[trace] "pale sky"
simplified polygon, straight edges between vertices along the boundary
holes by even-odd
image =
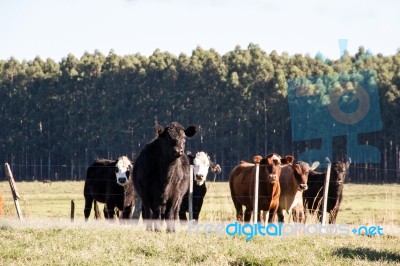
[[[107,56],[112,48],[119,56],[138,53],[149,57],[157,48],[178,55],[182,53],[190,55],[197,46],[207,49],[213,48],[222,55],[239,45],[245,49],[249,43],[257,44],[267,53],[276,50],[279,54],[286,51],[290,55],[298,53],[314,56],[319,52],[330,59],[340,58],[339,39],[348,39],[347,49],[353,56],[361,46],[375,54],[394,55],[400,47],[400,1],[394,0],[366,1],[338,0],[264,0],[94,0],[2,0],[0,4],[0,60],[6,60],[12,57],[22,60],[33,60],[37,55],[44,59],[50,58],[58,62],[70,53],[79,58],[86,52],[92,53],[97,49]]]

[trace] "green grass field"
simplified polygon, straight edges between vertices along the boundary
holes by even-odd
[[[361,225],[379,225],[384,228],[384,235],[374,237],[362,235],[337,236],[297,234],[289,237],[255,236],[251,241],[246,241],[246,236],[220,236],[214,233],[210,235],[189,233],[187,227],[178,225],[177,233],[156,232],[146,232],[141,222],[137,226],[102,220],[96,222],[93,218],[93,212],[89,222],[83,222],[83,181],[74,182],[54,182],[50,185],[39,182],[16,182],[17,188],[21,198],[19,202],[23,213],[24,221],[18,221],[8,182],[0,182],[0,193],[4,201],[4,212],[0,219],[0,265],[129,265],[133,264],[146,265],[387,265],[400,264],[400,189],[400,185],[366,185],[346,184],[344,198],[341,210],[338,216],[337,224]],[[208,183],[208,190],[200,218],[203,223],[223,223],[234,222],[235,212],[231,201],[228,183]],[[76,209],[74,222],[70,221],[70,200],[74,200]]]

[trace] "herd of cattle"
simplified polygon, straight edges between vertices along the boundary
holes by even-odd
[[[97,202],[104,203],[104,218],[113,218],[122,211],[122,218],[130,218],[133,207],[135,206],[136,219],[141,213],[148,230],[160,231],[162,222],[166,222],[168,231],[175,231],[175,220],[187,221],[187,213],[189,209],[188,191],[190,178],[194,179],[193,192],[193,219],[198,221],[203,201],[207,191],[205,183],[209,168],[215,174],[221,173],[221,166],[211,161],[209,156],[203,152],[198,152],[194,155],[185,152],[185,143],[187,138],[193,137],[196,133],[196,126],[185,128],[175,121],[164,128],[156,126],[156,137],[152,140],[141,150],[134,163],[124,155],[116,160],[102,159],[96,159],[94,163],[88,167],[84,189],[85,205],[84,214],[86,221],[89,217],[93,206],[97,209]],[[255,198],[255,171],[254,163],[259,165],[258,217],[260,221],[266,221],[268,216],[268,223],[274,222],[276,217],[279,222],[284,222],[285,212],[292,214],[295,222],[305,222],[308,211],[321,216],[323,190],[326,172],[316,172],[319,162],[315,162],[310,166],[307,162],[295,161],[294,157],[289,155],[282,157],[276,153],[264,157],[258,155],[253,157],[253,163],[241,161],[229,174],[229,184],[233,203],[237,213],[237,221],[249,222],[253,211],[253,205]],[[334,224],[341,202],[345,177],[350,164],[350,159],[345,162],[337,161],[332,164],[327,204],[327,210],[330,214],[329,222]],[[190,165],[193,165],[193,176],[190,177]],[[245,209],[243,214],[243,205]]]

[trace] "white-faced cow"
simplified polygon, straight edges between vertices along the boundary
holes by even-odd
[[[335,223],[336,219],[340,206],[343,196],[343,189],[347,171],[348,171],[351,161],[349,157],[346,162],[338,161],[334,162],[331,168],[327,202],[327,211],[329,214],[329,223]],[[313,213],[317,213],[317,215],[320,221],[322,220],[322,207],[323,192],[324,184],[326,176],[326,172],[319,172],[311,171],[309,174],[309,183],[308,190],[303,193],[304,206]]]
[[[135,188],[139,195],[142,201],[144,210],[144,216],[147,230],[153,230],[153,223],[155,231],[161,231],[161,220],[166,219],[167,223],[167,232],[175,231],[175,220],[179,218],[179,209],[184,195],[188,188],[190,167],[189,160],[184,151],[185,147],[186,138],[194,136],[196,132],[196,126],[190,126],[186,129],[177,122],[174,122],[163,129],[158,126],[157,133],[157,137],[150,142],[146,144],[139,154],[135,162],[133,170],[134,182]]]
[[[198,221],[199,216],[207,190],[206,183],[205,183],[208,173],[209,168],[213,173],[218,174],[221,172],[221,168],[219,164],[212,162],[209,156],[205,152],[201,151],[202,152],[197,152],[195,156],[190,153],[187,154],[191,165],[193,165],[193,178],[194,178],[192,202],[193,218],[196,221]],[[185,194],[180,208],[179,215],[181,221],[187,221],[187,217],[186,214],[189,210],[189,190]]]
[[[298,191],[303,191],[307,190],[308,186],[307,184],[309,172],[314,169],[318,167],[319,162],[314,162],[310,168],[309,164],[301,161],[299,161],[283,166],[282,166],[280,179],[281,195],[280,193],[278,212],[277,210],[278,222],[284,222],[284,209],[287,213],[291,213],[291,209],[297,204],[295,201],[296,195]]]
[[[85,205],[84,214],[86,220],[89,218],[93,204],[93,202],[98,202],[105,203],[105,218],[114,218],[115,212],[115,208],[123,212],[122,218],[126,219],[129,218],[132,207],[134,195],[133,183],[131,175],[133,166],[130,160],[125,155],[116,160],[104,159],[97,159],[87,168],[84,190]]]

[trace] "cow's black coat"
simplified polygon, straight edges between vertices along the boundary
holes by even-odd
[[[193,187],[192,201],[193,219],[198,221],[201,210],[203,204],[204,198],[207,192],[206,182],[199,185],[194,182]],[[187,191],[184,196],[181,205],[179,213],[179,217],[182,222],[187,221],[186,213],[189,212],[189,191]],[[221,169],[219,165],[213,162],[209,158],[210,165],[211,171],[217,174],[221,172]],[[189,153],[188,155],[191,165],[195,164],[193,161],[195,157],[193,154]]]
[[[160,220],[167,219],[167,231],[175,231],[175,225],[174,220],[178,219],[179,210],[182,199],[188,188],[189,182],[189,160],[184,151],[186,138],[194,136],[196,132],[196,126],[191,126],[186,129],[177,122],[174,122],[163,129],[159,127],[157,131],[158,136],[146,145],[140,152],[134,164],[133,172],[135,189],[142,200],[147,230],[152,230],[154,221],[154,230],[160,231]]]
[[[130,164],[126,173],[129,178],[124,186],[118,184],[116,180],[116,171],[115,171],[118,160],[122,158],[122,157],[117,160],[103,159],[97,159],[87,168],[86,178],[84,188],[85,205],[84,214],[86,220],[89,218],[93,204],[93,202],[98,202],[105,203],[106,210],[104,210],[105,218],[114,218],[115,212],[115,208],[123,212],[122,218],[127,219],[129,217],[132,207],[134,195],[133,182],[131,177],[132,169],[132,164]],[[125,157],[126,160],[130,161]]]
[[[343,188],[347,170],[348,171],[350,163],[350,159],[347,162],[337,161],[332,164],[330,178],[328,193],[327,206],[327,211],[330,214],[329,219],[329,223],[335,223],[336,219],[340,206],[343,196]],[[304,204],[307,210],[313,213],[317,213],[320,221],[322,220],[322,206],[323,190],[326,174],[326,172],[322,172],[310,171],[308,178],[308,189],[303,192],[303,196]]]

